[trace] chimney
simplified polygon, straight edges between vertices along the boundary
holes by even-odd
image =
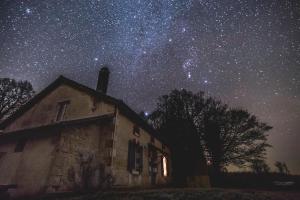
[[[101,92],[105,94],[107,93],[107,90],[109,78],[109,73],[110,73],[108,68],[106,67],[102,67],[100,71],[99,72],[98,81],[96,90],[99,92]]]

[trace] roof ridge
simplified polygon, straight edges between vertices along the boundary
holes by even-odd
[[[132,120],[141,125],[145,130],[149,131],[149,133],[158,137],[156,130],[143,119],[132,109],[126,104],[123,100],[115,98],[98,91],[87,86],[77,82],[62,75],[61,75],[57,78],[45,88],[42,90],[37,94],[30,100],[22,106],[15,112],[6,119],[0,123],[0,129],[4,128],[8,125],[13,122],[13,120],[17,118],[30,109],[35,102],[37,102],[47,95],[48,93],[57,87],[62,83],[65,83],[72,87],[74,87],[78,89],[81,89],[86,92],[110,102],[115,105],[119,107],[120,111],[128,116],[130,116]]]

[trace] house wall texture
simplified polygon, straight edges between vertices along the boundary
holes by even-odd
[[[28,138],[23,152],[13,152],[19,139],[7,141],[1,141],[0,146],[0,151],[4,155],[0,157],[0,184],[17,184],[17,189],[11,189],[10,192],[13,196],[20,196],[41,193],[46,190],[50,191],[49,187],[54,181],[48,177],[51,175],[57,175],[54,171],[61,162],[63,162],[66,170],[69,161],[72,160],[79,150],[77,150],[71,154],[70,152],[74,146],[83,147],[90,144],[91,141],[106,142],[106,140],[100,140],[100,131],[93,127],[81,128],[76,127],[62,130],[56,130],[52,133],[46,134],[42,131],[34,135],[47,135],[47,137]],[[4,133],[8,133],[14,131],[48,125],[54,123],[58,109],[57,103],[66,100],[70,101],[65,113],[64,120],[68,120],[77,119],[95,116],[103,114],[114,113],[115,107],[111,104],[100,101],[91,96],[86,93],[66,85],[61,85],[51,92],[45,97],[4,129]],[[65,179],[62,179],[60,184],[67,182]],[[66,190],[66,188],[61,187],[60,190]],[[65,187],[71,187],[67,183]],[[48,179],[52,182],[47,184]],[[44,132],[49,132],[47,128]],[[101,159],[99,154],[97,159]],[[70,133],[70,137],[66,136]],[[53,144],[55,140],[57,144]],[[80,141],[83,144],[79,145]],[[54,165],[52,162],[56,161]]]
[[[5,132],[11,131],[33,127],[41,126],[56,122],[55,121],[58,109],[58,103],[65,101],[71,101],[67,108],[64,116],[64,120],[78,119],[88,117],[96,116],[102,114],[114,113],[115,109],[114,105],[101,101],[90,95],[85,92],[79,90],[67,85],[60,85],[43,99],[35,104],[32,108],[27,111],[4,129]]]
[[[98,124],[94,123],[83,125],[67,127],[62,130],[59,145],[57,149],[55,158],[52,164],[47,185],[47,193],[69,191],[75,190],[94,189],[100,188],[102,185],[105,177],[110,174],[111,160],[111,153],[112,147],[110,144],[112,140],[112,134],[114,126],[112,122],[99,122]]]
[[[67,85],[62,84],[51,92],[22,115],[16,119],[3,130],[5,134],[17,131],[38,127],[40,129],[31,129],[30,135],[36,135],[28,137],[24,150],[21,152],[14,152],[16,145],[20,138],[18,137],[12,139],[0,141],[0,184],[17,184],[17,189],[10,189],[9,191],[12,196],[27,196],[46,193],[61,192],[91,188],[96,189],[110,184],[123,187],[134,186],[151,186],[151,181],[149,171],[148,144],[151,142],[151,135],[140,127],[140,136],[135,136],[133,133],[134,122],[123,114],[121,114],[115,105],[103,101],[85,92]],[[128,140],[136,139],[143,147],[143,169],[141,174],[133,174],[127,170],[128,148]],[[63,120],[68,120],[79,119],[108,114],[113,114],[111,120],[101,120],[88,123],[55,127],[55,121],[58,109],[58,103],[64,101],[70,101],[65,113]],[[161,164],[159,161],[156,184],[163,184],[170,182],[170,177],[163,177],[161,173]],[[158,149],[162,149],[162,144],[156,138],[154,144]],[[164,152],[169,155],[169,151],[166,147]],[[49,127],[52,123],[53,127]]]
[[[54,157],[55,147],[56,147],[55,140],[57,133],[53,132],[50,137],[47,133],[48,137],[37,137],[28,139],[22,152],[14,152],[15,147],[18,140],[10,141],[5,144],[0,144],[0,152],[5,152],[0,161],[0,184],[4,185],[7,184],[15,184],[18,186],[17,189],[10,189],[9,191],[12,196],[23,196],[42,193],[46,184],[50,165]]]
[[[149,133],[144,130],[145,129],[140,128],[140,136],[133,135],[133,128],[135,124],[125,116],[122,114],[118,113],[116,120],[116,124],[114,140],[114,150],[115,152],[113,158],[113,173],[116,178],[115,186],[151,186],[151,181],[149,171],[149,164],[148,145],[151,141],[151,137]],[[131,173],[127,170],[128,146],[128,140],[136,139],[143,147],[143,169],[141,174],[135,174]],[[156,184],[164,184],[170,182],[170,177],[163,177],[161,171],[161,167],[160,156],[158,156],[158,170],[156,180]],[[162,143],[156,139],[155,140],[154,144],[158,149],[162,149]],[[165,152],[170,155],[170,152],[166,147]],[[171,172],[169,169],[169,175]],[[170,159],[167,160],[170,162]],[[168,164],[171,165],[171,163]]]

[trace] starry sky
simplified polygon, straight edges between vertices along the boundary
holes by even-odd
[[[233,107],[244,107],[275,128],[269,132],[269,141],[274,147],[268,151],[268,164],[273,165],[275,161],[285,161],[293,173],[300,174],[300,51],[300,2],[296,0],[139,0],[69,0],[62,1],[42,0],[0,0],[0,77],[8,77],[17,79],[29,80],[38,92],[61,74],[93,88],[96,86],[98,69],[104,64],[108,64],[111,71],[110,84],[108,94],[124,100],[129,105],[138,112],[142,110],[149,112],[153,111],[158,96],[165,94],[176,88],[184,88],[196,92],[201,90],[212,96],[219,98]]]

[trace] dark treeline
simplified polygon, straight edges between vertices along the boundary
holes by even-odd
[[[195,175],[207,174],[209,172],[213,174],[218,174],[226,170],[227,165],[233,165],[241,167],[250,166],[252,162],[264,161],[266,153],[266,149],[271,146],[267,142],[267,133],[272,127],[262,122],[254,115],[243,109],[231,108],[220,100],[210,97],[206,97],[204,92],[194,93],[184,90],[174,90],[169,94],[160,97],[155,110],[149,117],[149,121],[160,133],[161,138],[170,146],[172,153],[173,177],[176,184],[181,185],[186,185],[187,177]],[[209,170],[207,169],[206,160],[209,165]]]
[[[300,191],[300,175],[291,175],[278,173],[274,172],[268,173],[262,173],[258,174],[251,172],[223,172],[217,175],[211,174],[210,178],[211,182],[214,187],[233,188],[259,189],[276,190],[295,190]]]

